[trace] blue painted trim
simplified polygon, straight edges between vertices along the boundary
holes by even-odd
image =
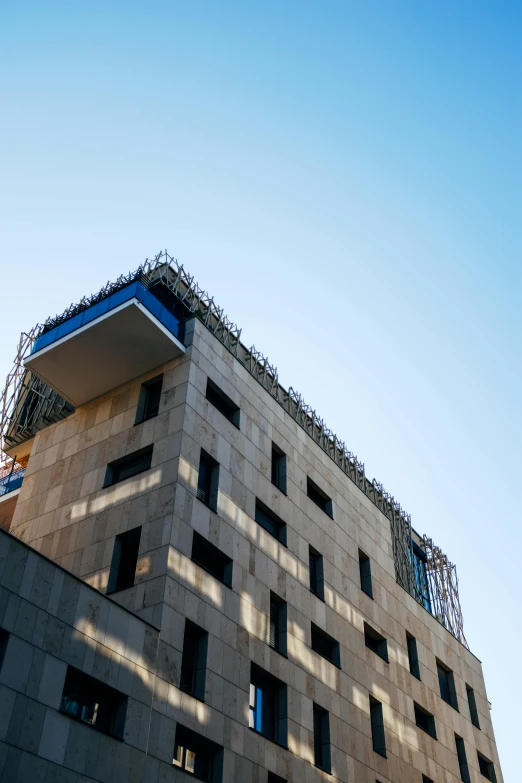
[[[180,321],[148,290],[139,282],[135,282],[111,295],[37,338],[33,346],[32,354],[45,348],[114,309],[135,298],[176,337],[180,339]]]

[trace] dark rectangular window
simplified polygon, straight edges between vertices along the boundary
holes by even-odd
[[[466,690],[469,707],[471,721],[476,728],[480,729],[480,724],[479,720],[478,713],[474,691],[470,686],[466,685]]]
[[[409,664],[410,673],[420,680],[420,670],[417,647],[417,642],[415,638],[407,632],[406,635],[407,645]]]
[[[198,476],[197,497],[210,508],[215,512],[217,511],[217,505],[219,481],[219,464],[208,454],[203,450],[201,450]]]
[[[387,641],[382,635],[366,623],[364,623],[364,627],[365,645],[384,660],[389,663]]]
[[[329,516],[333,519],[333,511],[332,500],[307,476],[307,496]]]
[[[206,396],[207,400],[229,420],[233,424],[239,429],[240,423],[240,409],[214,382],[209,379],[207,381]]]
[[[99,731],[123,740],[124,727],[127,705],[127,697],[115,689],[80,671],[68,665],[61,701],[60,710],[71,717],[90,725]]]
[[[455,740],[459,766],[461,779],[466,783],[471,783],[471,780],[467,760],[465,748],[464,741],[461,737],[455,734]]]
[[[459,711],[457,697],[453,672],[447,668],[444,664],[437,660],[437,668],[440,692],[441,698],[449,704],[456,710]]]
[[[276,444],[272,443],[272,454],[271,479],[272,483],[277,487],[286,495],[287,490],[286,458],[284,453]]]
[[[185,626],[180,683],[180,688],[189,693],[199,700],[204,701],[207,658],[208,633],[190,621],[186,619]]]
[[[142,384],[139,397],[136,415],[135,424],[137,424],[157,416],[159,412],[163,379],[163,374]]]
[[[141,533],[141,528],[140,526],[115,537],[113,552],[107,589],[107,593],[111,593],[131,587],[134,585]]]
[[[314,745],[314,762],[315,766],[329,773],[331,772],[331,759],[330,738],[329,713],[314,702],[313,707],[313,723]]]
[[[152,460],[153,446],[149,446],[112,462],[107,465],[104,486],[105,487],[115,484],[150,469]]]
[[[428,612],[432,613],[431,599],[428,579],[427,566],[427,557],[425,552],[419,545],[412,541],[412,549],[410,553],[411,562],[413,573],[412,572],[413,582],[413,594],[417,601],[426,608]]]
[[[286,524],[270,509],[256,497],[255,516],[256,522],[274,537],[286,546]]]
[[[416,725],[435,739],[437,739],[435,723],[435,719],[433,715],[416,703],[414,703],[414,709]]]
[[[283,746],[287,746],[287,689],[284,683],[253,664],[251,666],[249,727],[261,734]]]
[[[494,768],[494,764],[479,753],[477,753],[478,759],[479,770],[481,775],[493,783],[496,783],[496,776]]]
[[[328,660],[336,666],[340,668],[340,647],[338,642],[328,634],[312,623],[311,626],[311,646],[313,650]]]
[[[279,776],[272,772],[268,773],[267,783],[287,783],[287,781]]]
[[[223,748],[201,735],[179,724],[176,729],[173,765],[191,774],[196,778],[211,783],[221,783],[223,766]]]
[[[369,698],[370,704],[370,714],[372,737],[373,750],[386,758],[387,757],[384,725],[382,703],[370,696]]]
[[[360,581],[361,589],[371,598],[373,598],[373,594],[370,559],[362,550],[359,550],[359,561]]]
[[[309,551],[309,565],[310,587],[310,591],[324,602],[324,579],[323,556],[310,546]]]
[[[7,647],[9,637],[9,633],[3,629],[0,628],[0,670],[1,670]]]
[[[214,545],[195,531],[193,535],[192,552],[191,557],[192,561],[199,565],[228,587],[232,586],[232,560]]]
[[[271,592],[270,594],[269,641],[270,646],[285,656],[287,653],[287,606],[286,602],[282,601],[278,596]]]

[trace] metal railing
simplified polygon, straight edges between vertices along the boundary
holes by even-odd
[[[6,476],[0,479],[0,497],[21,487],[26,471],[25,467],[11,472]]]

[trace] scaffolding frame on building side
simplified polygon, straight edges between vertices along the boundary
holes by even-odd
[[[30,353],[35,340],[41,331],[41,326],[37,325],[30,331],[21,335],[13,368],[6,379],[6,384],[0,397],[0,453],[5,452],[33,437],[39,430],[67,416],[75,409],[46,383],[24,367],[24,360]]]
[[[469,649],[463,630],[463,617],[459,597],[457,572],[455,564],[451,563],[441,549],[434,544],[431,538],[424,536],[423,541],[427,559],[427,573],[433,607],[433,614],[441,623]]]

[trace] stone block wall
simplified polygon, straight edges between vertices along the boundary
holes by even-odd
[[[268,769],[290,782],[421,783],[423,774],[436,781],[455,783],[460,780],[454,735],[463,736],[473,782],[481,780],[476,751],[495,761],[498,783],[501,775],[480,662],[395,582],[389,521],[198,320],[187,324],[187,355],[77,410],[73,416],[37,435],[11,529],[14,534],[102,592],[106,589],[115,536],[138,525],[143,525],[135,586],[113,596],[123,606],[161,629],[157,666],[160,676],[154,700],[156,714],[200,731],[224,747],[225,782],[266,783]],[[252,661],[288,685],[288,749],[284,749],[248,728],[250,668]],[[186,617],[209,633],[205,703],[178,689]],[[226,587],[191,560],[192,538],[195,530],[233,559],[232,588]],[[110,488],[102,488],[107,462],[154,443],[152,469]],[[330,712],[332,776],[313,766],[312,703]],[[288,604],[288,658],[268,646],[268,618],[270,590]],[[201,448],[220,465],[217,514],[197,499],[196,492]],[[140,384],[163,370],[164,382],[159,416],[134,426]],[[241,409],[239,430],[205,398],[207,378],[211,378]],[[287,547],[280,543],[254,521],[256,496],[287,524]],[[383,703],[388,759],[372,751],[369,695]],[[311,622],[333,636],[340,644],[340,670],[311,649]],[[325,600],[321,601],[309,591],[308,552],[311,544],[324,558]],[[440,699],[437,675],[437,658],[455,673],[459,712]],[[271,482],[272,441],[287,455],[287,491],[284,495]],[[388,639],[389,664],[364,645],[364,622]],[[414,701],[436,716],[437,741],[415,726]],[[333,500],[333,519],[316,506],[307,495],[307,476]],[[360,589],[358,549],[370,556],[374,600]],[[417,638],[421,681],[409,674],[405,632]],[[481,730],[471,724],[466,697],[466,684],[475,690]]]
[[[6,783],[83,783],[88,781],[139,782],[158,779],[161,769],[170,775],[175,727],[174,721],[158,712],[153,705],[153,698],[159,631],[7,533],[0,530],[0,629],[8,634],[0,669],[0,779]],[[104,734],[60,711],[63,688],[69,665],[116,689],[128,697],[123,742]]]

